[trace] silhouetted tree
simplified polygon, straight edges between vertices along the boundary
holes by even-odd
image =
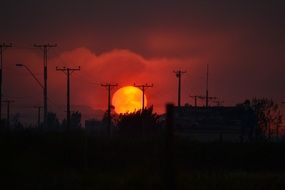
[[[256,131],[257,135],[262,135],[266,136],[270,139],[272,136],[273,130],[275,127],[276,135],[278,136],[280,125],[281,127],[282,121],[282,116],[278,106],[278,104],[274,103],[273,100],[265,98],[259,99],[255,98],[250,101],[251,100],[246,100],[242,105],[246,107],[250,107],[254,112],[256,116],[257,120],[257,127]]]
[[[20,116],[20,115],[21,114],[17,113],[13,115],[12,114],[11,121],[11,126],[12,126],[17,129],[23,128],[23,126],[20,122],[19,120]]]
[[[60,123],[55,113],[51,112],[48,112],[47,117],[47,123],[48,129],[58,129],[60,127]]]
[[[71,114],[71,124],[70,122],[71,128],[75,129],[73,128],[81,128],[81,113],[78,111],[74,112]]]
[[[152,106],[148,108],[147,108],[142,111],[140,110],[132,113],[120,114],[117,121],[117,125],[119,129],[120,133],[125,134],[135,135],[137,136],[146,135],[150,135],[155,134],[158,130],[158,120],[159,116],[155,113],[153,113],[153,108]]]

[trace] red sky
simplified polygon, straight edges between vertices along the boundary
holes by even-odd
[[[154,105],[156,111],[162,112],[166,102],[176,102],[177,82],[173,70],[182,69],[187,71],[182,80],[182,103],[193,102],[188,96],[198,94],[204,94],[206,65],[210,65],[210,96],[217,96],[228,105],[233,105],[242,101],[247,98],[258,97],[265,97],[272,98],[277,102],[284,101],[285,93],[284,82],[285,60],[284,51],[285,47],[284,2],[280,0],[266,1],[209,1],[109,1],[53,1],[45,2],[29,0],[19,2],[15,1],[3,1],[3,10],[0,14],[1,28],[0,34],[2,41],[15,43],[15,48],[6,51],[4,61],[4,90],[3,95],[16,100],[18,106],[41,104],[42,100],[42,94],[41,90],[29,75],[23,70],[15,67],[15,63],[23,63],[29,66],[42,81],[42,53],[35,49],[26,49],[36,43],[56,43],[60,46],[49,51],[49,95],[53,102],[50,106],[51,110],[64,112],[60,106],[65,105],[65,87],[66,81],[63,73],[55,71],[55,66],[81,66],[82,70],[72,75],[72,104],[89,106],[93,109],[106,109],[106,90],[100,87],[100,83],[111,82],[117,83],[121,86],[137,83],[153,83],[155,87],[147,90],[147,94],[150,103]]]

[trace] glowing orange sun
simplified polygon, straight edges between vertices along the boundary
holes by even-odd
[[[142,108],[142,92],[139,88],[132,86],[126,86],[117,90],[114,94],[112,100],[112,104],[115,108],[115,112],[119,114],[122,113],[133,112]],[[147,104],[147,100],[145,94],[144,97],[144,102],[145,108]]]

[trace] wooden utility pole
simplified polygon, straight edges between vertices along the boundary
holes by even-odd
[[[145,106],[145,97],[144,99],[145,94],[145,90],[148,88],[153,87],[153,84],[150,85],[146,83],[147,84],[139,85],[134,84],[134,86],[140,88],[142,91],[142,112],[144,110]]]
[[[178,79],[178,107],[182,106],[181,105],[181,78],[182,74],[186,73],[186,71],[176,70],[178,71],[173,71],[176,75],[176,76]]]
[[[108,120],[108,125],[107,127],[108,133],[111,139],[112,135],[111,120],[111,88],[116,87],[119,85],[117,84],[105,83],[107,84],[101,84],[102,87],[106,87],[108,92],[108,108],[107,112],[108,116],[107,114]]]
[[[194,106],[197,107],[197,100],[198,96],[194,95],[196,96],[189,96],[194,99]]]
[[[40,106],[34,106],[35,110],[36,108],[38,112],[37,114],[38,126],[38,128],[40,128],[41,122],[41,109],[44,107]]]
[[[1,45],[0,43],[0,126],[1,128],[2,112],[2,97],[3,91],[2,93],[2,88],[3,80],[2,82],[3,76],[3,54],[6,49],[12,47],[12,44],[11,43],[7,44],[6,43],[2,43]]]
[[[70,117],[71,113],[70,108],[70,76],[73,72],[78,71],[80,71],[80,67],[76,68],[63,67],[61,68],[56,67],[57,72],[58,71],[61,71],[65,73],[67,77],[67,118],[66,116],[67,124],[67,130],[71,129],[70,128]]]
[[[47,43],[49,44],[45,44],[37,45],[39,44],[34,44],[34,47],[39,48],[43,51],[43,56],[44,74],[44,86],[43,90],[44,98],[44,127],[47,127],[47,115],[48,111],[47,98],[48,100],[47,90],[48,86],[47,88],[48,72],[47,68],[48,58],[48,51],[50,48],[57,47],[57,44],[51,44]]]

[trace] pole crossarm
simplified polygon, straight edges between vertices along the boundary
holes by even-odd
[[[197,99],[203,100],[208,99],[209,102],[209,100],[212,101],[213,103],[217,103],[217,105],[219,101],[219,103],[223,103],[221,100],[220,102],[218,97],[210,97],[199,95],[190,95],[192,96],[188,96],[195,99],[195,104],[197,107]],[[207,104],[206,107],[208,106]]]
[[[81,71],[79,70],[81,69],[79,65],[77,68],[73,68],[65,67],[66,66],[63,67],[59,68],[61,67],[56,67],[57,72],[58,71],[61,71],[68,75],[68,71],[70,75],[71,74],[76,71]]]
[[[177,78],[181,77],[181,75],[187,73],[187,71],[183,70],[185,71],[179,70],[174,70],[173,72],[175,73]]]
[[[142,112],[144,110],[145,106],[144,107],[145,104],[144,103],[145,99],[144,101],[145,97],[144,99],[145,91],[147,88],[151,88],[155,85],[151,84],[149,84],[145,83],[147,84],[137,85],[134,83],[134,86],[140,88],[142,91]]]
[[[50,48],[57,47],[57,44],[56,43],[52,44],[49,43],[45,44],[34,44],[34,47],[39,48],[41,48],[43,50],[47,48]]]
[[[117,84],[105,83],[106,84],[101,84],[102,87],[117,87],[119,85]]]

